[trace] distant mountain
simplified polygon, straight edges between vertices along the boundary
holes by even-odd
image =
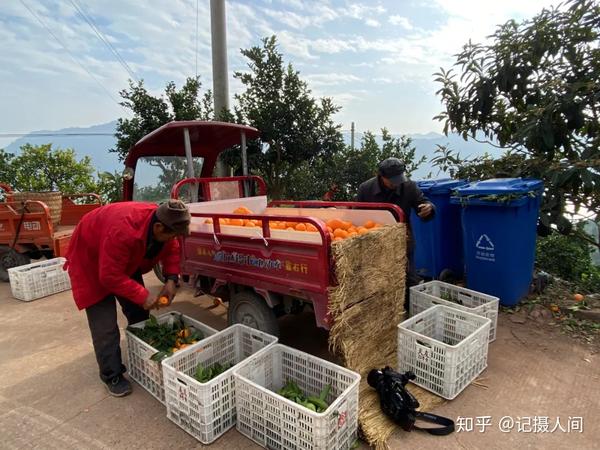
[[[38,145],[52,143],[54,148],[73,148],[79,160],[85,156],[89,156],[96,171],[105,171],[112,172],[117,170],[121,173],[123,163],[119,163],[118,158],[116,153],[110,153],[108,149],[113,148],[116,143],[114,135],[116,126],[116,121],[107,123],[84,128],[66,128],[58,130],[46,130],[36,131],[22,137],[14,141],[5,148],[7,152],[19,154],[21,146],[27,143],[34,145]],[[59,135],[63,136],[43,136],[51,134]]]
[[[116,127],[116,121],[84,128],[68,128],[50,131],[46,130],[33,132],[16,140],[6,147],[6,151],[18,154],[22,145],[29,143],[36,145],[50,143],[56,147],[65,148],[73,148],[76,152],[78,159],[88,155],[92,160],[93,165],[97,171],[121,172],[123,167],[115,153],[110,153],[108,149],[113,148],[116,143],[114,135]],[[446,145],[464,156],[473,156],[488,153],[494,156],[499,156],[502,151],[490,145],[476,142],[471,140],[465,142],[457,133],[447,136],[437,133],[431,132],[426,134],[415,134],[409,135],[415,148],[417,157],[424,155],[429,159],[433,156],[438,145]],[[437,177],[438,173],[432,169],[429,163],[425,163],[421,168],[411,175],[413,179],[425,178],[433,171],[432,176]],[[364,133],[355,133],[355,146],[359,147]],[[349,145],[351,140],[350,132],[343,132],[344,141]],[[157,174],[146,173],[144,177],[151,181]],[[62,136],[35,136],[41,134],[53,134]],[[381,144],[381,136],[377,140]],[[401,135],[393,135],[398,138]]]

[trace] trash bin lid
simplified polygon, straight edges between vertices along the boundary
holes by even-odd
[[[464,180],[457,180],[449,178],[443,178],[445,179],[427,180],[421,180],[416,182],[418,186],[423,193],[440,194],[449,193],[456,189],[457,187],[466,185],[469,183]]]
[[[519,178],[498,178],[481,181],[471,183],[467,185],[455,188],[458,196],[479,195],[506,194],[524,194],[533,191],[540,191],[543,186],[542,180]]]

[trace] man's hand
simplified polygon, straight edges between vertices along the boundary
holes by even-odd
[[[170,305],[174,298],[176,294],[177,288],[175,281],[171,280],[167,280],[160,293],[159,292],[158,298],[162,297],[163,296],[167,297],[169,300],[169,305]]]
[[[423,203],[418,206],[418,215],[421,219],[425,219],[429,217],[432,214],[433,210],[433,205],[430,203]]]
[[[142,306],[144,310],[149,310],[157,308],[157,305],[158,297],[151,293],[150,292],[144,303]]]

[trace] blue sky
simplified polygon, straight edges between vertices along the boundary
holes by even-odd
[[[229,71],[244,70],[245,62],[239,50],[259,43],[261,37],[276,34],[286,61],[292,62],[317,96],[330,96],[343,108],[336,118],[348,130],[352,120],[359,131],[384,127],[396,133],[423,133],[441,130],[441,125],[431,118],[441,110],[432,75],[440,66],[448,67],[454,62],[452,57],[469,38],[479,42],[493,32],[496,25],[511,19],[524,19],[557,2],[544,0],[413,0],[381,1],[325,0],[314,1],[284,0],[228,0],[227,5]],[[0,9],[0,134],[93,125],[113,120],[126,114],[117,103],[119,90],[126,87],[129,75],[76,10],[76,4],[88,15],[117,50],[138,78],[143,78],[151,91],[158,94],[171,79],[178,84],[196,71],[196,0],[2,0]],[[198,40],[198,72],[205,87],[212,88],[210,45],[209,0],[198,0],[199,23]],[[25,6],[30,8],[67,47],[69,55]],[[230,95],[240,91],[240,85],[230,76]],[[8,144],[0,138],[0,146]]]

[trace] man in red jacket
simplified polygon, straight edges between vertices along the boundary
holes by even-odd
[[[147,203],[124,202],[107,205],[92,211],[85,215],[76,228],[70,242],[66,265],[71,281],[74,300],[79,309],[85,309],[101,378],[113,396],[125,396],[131,392],[131,383],[122,375],[126,370],[121,361],[120,336],[117,320],[116,307],[117,300],[130,325],[145,320],[149,317],[149,310],[156,307],[159,297],[167,296],[170,304],[174,297],[179,276],[180,256],[178,237],[189,233],[190,214],[185,204],[178,200],[171,200],[159,206]],[[167,282],[159,293],[150,293],[143,285],[142,274],[151,270],[160,260]]]

